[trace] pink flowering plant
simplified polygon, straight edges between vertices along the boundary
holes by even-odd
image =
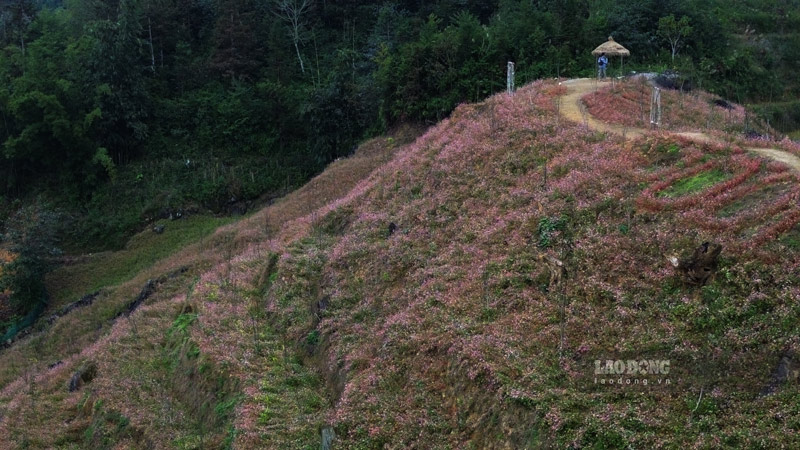
[[[800,319],[800,240],[797,173],[731,144],[704,144],[662,135],[648,135],[632,142],[559,119],[557,98],[565,89],[554,82],[540,81],[476,104],[465,104],[412,142],[395,147],[383,138],[364,145],[370,152],[337,162],[306,187],[259,213],[223,228],[203,242],[153,269],[163,272],[193,262],[186,274],[172,281],[127,320],[109,321],[152,273],[146,273],[98,303],[42,331],[42,335],[0,353],[0,442],[52,449],[65,442],[77,447],[108,441],[121,448],[174,447],[298,448],[319,446],[321,431],[336,433],[336,445],[346,448],[709,447],[797,447],[798,384],[775,379],[781,359],[800,350],[796,325]],[[668,360],[670,385],[631,386],[596,382],[596,360]],[[687,256],[705,240],[724,246],[717,270],[704,286],[693,285],[671,267],[670,258]],[[90,359],[97,364],[97,377],[81,391],[65,391],[70,376]],[[220,389],[204,380],[196,396],[187,376],[222,380]],[[58,332],[81,339],[81,346],[58,339]],[[202,406],[207,402],[223,414],[220,422]],[[63,354],[63,364],[46,370],[48,360]]]
[[[777,134],[752,114],[748,114],[741,105],[729,102],[703,91],[682,92],[675,90],[661,89],[661,103],[662,115],[661,128],[672,131],[719,131],[727,133],[743,133],[745,129],[754,130],[764,136]],[[602,121],[638,128],[650,128],[651,96],[654,87],[642,77],[618,81],[611,86],[605,86],[582,98],[589,113]]]

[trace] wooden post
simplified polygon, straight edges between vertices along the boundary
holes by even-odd
[[[512,95],[515,91],[515,65],[513,62],[509,61],[507,65],[507,94]]]

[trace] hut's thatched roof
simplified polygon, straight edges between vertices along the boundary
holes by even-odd
[[[630,51],[625,48],[614,40],[613,37],[609,37],[607,42],[604,43],[597,47],[592,53],[595,57],[603,53],[609,56],[630,56]]]

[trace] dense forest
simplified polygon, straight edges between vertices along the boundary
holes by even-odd
[[[518,84],[544,77],[591,76],[595,68],[590,51],[610,35],[632,51],[625,71],[678,70],[698,86],[738,102],[757,103],[760,111],[787,132],[799,126],[800,106],[790,100],[800,92],[796,77],[800,64],[800,5],[797,0],[644,0],[636,3],[605,0],[432,0],[365,1],[287,0],[20,0],[0,2],[0,143],[0,219],[7,253],[19,256],[0,289],[29,299],[15,301],[17,309],[44,294],[35,282],[58,247],[78,251],[117,248],[154,218],[193,211],[242,212],[241,202],[266,201],[299,185],[334,159],[349,154],[359,141],[405,123],[430,124],[444,117],[459,103],[479,100],[505,87],[506,61],[516,62]]]

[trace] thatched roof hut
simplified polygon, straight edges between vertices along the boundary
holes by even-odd
[[[603,53],[609,56],[630,56],[630,51],[615,41],[614,41],[613,37],[609,37],[607,42],[604,43],[597,47],[592,53],[594,56],[598,56]]]

